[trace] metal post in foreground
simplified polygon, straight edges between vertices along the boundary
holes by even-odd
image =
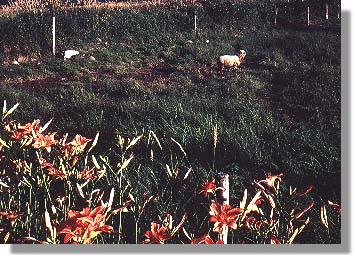
[[[221,206],[230,204],[229,203],[229,175],[225,173],[221,172],[216,174],[215,178],[216,190],[215,192],[216,196],[216,202]],[[226,226],[225,226],[222,231],[223,232],[219,235],[219,239],[224,241],[224,244],[227,244],[228,231],[228,227]]]

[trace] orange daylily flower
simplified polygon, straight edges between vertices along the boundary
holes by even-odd
[[[82,152],[87,144],[91,141],[92,141],[92,139],[88,139],[78,134],[74,137],[74,139],[69,143],[73,146],[78,149],[78,152]]]
[[[37,136],[38,137],[34,139],[34,142],[32,146],[37,149],[45,148],[49,153],[51,150],[51,146],[57,144],[58,142],[58,141],[54,139],[55,132],[51,134],[46,135],[40,134]]]
[[[78,134],[73,138],[73,140],[72,141],[66,144],[63,144],[63,152],[66,158],[73,156],[73,155],[77,155],[83,152],[86,146],[92,139],[88,139]]]
[[[68,218],[62,225],[61,223],[59,234],[65,234],[64,239],[64,243],[79,243],[88,244],[92,243],[94,238],[98,235],[102,233],[111,233],[113,230],[112,226],[105,224],[106,218],[106,207],[102,206],[99,206],[91,211],[88,207],[83,209],[82,211],[78,211],[70,210],[68,213]]]
[[[53,176],[60,179],[66,179],[66,175],[61,171],[53,166],[53,164],[47,162],[45,159],[41,158],[40,157],[39,161],[41,168],[46,169],[48,173],[49,176]]]
[[[36,119],[38,120],[34,120],[32,123],[28,123],[23,126],[19,125],[18,128],[18,130],[20,130],[24,132],[24,134],[28,134],[32,133],[32,130],[34,133],[38,133],[40,129],[40,120]]]
[[[224,244],[224,241],[223,240],[219,240],[215,242],[209,235],[205,235],[203,236],[195,239],[195,238],[191,240],[191,244]]]
[[[276,190],[276,184],[281,181],[281,179],[283,175],[283,173],[276,175],[273,176],[269,173],[266,179],[265,180],[261,180],[257,183],[259,184],[263,184],[272,189]]]
[[[22,126],[23,125],[18,125],[16,130],[12,131],[11,134],[10,138],[16,141],[19,141],[25,138],[33,132],[36,134],[39,132],[40,128],[40,120],[35,120],[31,123],[28,123]]]
[[[151,229],[150,231],[146,231],[144,235],[147,238],[142,242],[145,244],[164,244],[164,240],[165,241],[171,238],[171,236],[168,232],[166,227],[160,227],[160,225],[154,222],[151,222]]]
[[[211,217],[210,217],[209,221],[215,223],[214,226],[213,231],[221,233],[222,229],[226,226],[230,227],[233,229],[237,229],[237,225],[236,222],[238,217],[244,210],[245,209],[237,208],[233,208],[229,205],[222,205],[222,206],[213,201],[211,204],[210,209],[210,213]]]
[[[25,138],[26,136],[23,132],[19,131],[13,131],[11,134],[10,138],[13,140],[18,141],[19,141]]]
[[[89,180],[94,180],[98,178],[99,176],[98,172],[95,167],[94,167],[90,169],[86,168],[82,171],[79,173],[78,178],[78,179]]]
[[[199,192],[199,193],[205,195],[203,196],[207,197],[209,193],[214,194],[215,192],[216,187],[215,182],[214,180],[210,181],[206,181],[202,184],[201,189]]]

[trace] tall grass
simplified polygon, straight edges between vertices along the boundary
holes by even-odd
[[[42,125],[39,120],[25,124],[19,124],[10,117],[18,105],[8,108],[5,101],[0,134],[0,149],[2,156],[0,182],[0,207],[1,241],[5,243],[21,243],[26,242],[49,243],[167,243],[215,243],[217,238],[221,242],[219,233],[224,226],[230,229],[228,243],[286,244],[295,243],[340,243],[340,206],[333,202],[318,201],[310,195],[314,186],[304,186],[302,190],[284,184],[284,174],[267,175],[265,179],[252,181],[254,188],[245,188],[232,178],[231,189],[240,190],[238,197],[232,196],[232,205],[220,205],[213,202],[208,206],[217,187],[214,182],[204,181],[214,175],[215,169],[205,172],[193,165],[183,146],[173,138],[168,142],[161,140],[153,131],[145,132],[138,136],[128,138],[118,135],[115,147],[107,153],[97,153],[95,150],[100,134],[91,139],[76,134],[72,139],[73,133],[60,137],[49,130],[52,120]],[[214,152],[219,143],[218,131],[215,127],[211,145]],[[309,212],[314,207],[320,208],[320,214]]]

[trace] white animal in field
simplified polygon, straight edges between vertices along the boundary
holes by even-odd
[[[66,50],[64,53],[64,61],[66,61],[68,59],[72,58],[74,56],[79,55],[79,51],[73,50]]]
[[[244,61],[246,55],[246,51],[241,49],[239,55],[224,55],[219,57],[217,61],[219,73],[220,71],[222,74],[223,68],[236,68],[240,66]]]

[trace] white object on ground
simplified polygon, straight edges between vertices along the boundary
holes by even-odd
[[[91,56],[89,56],[89,60],[92,61],[96,61],[95,57]]]
[[[66,50],[64,53],[64,60],[66,60],[72,58],[74,56],[79,55],[79,51],[73,50]]]

